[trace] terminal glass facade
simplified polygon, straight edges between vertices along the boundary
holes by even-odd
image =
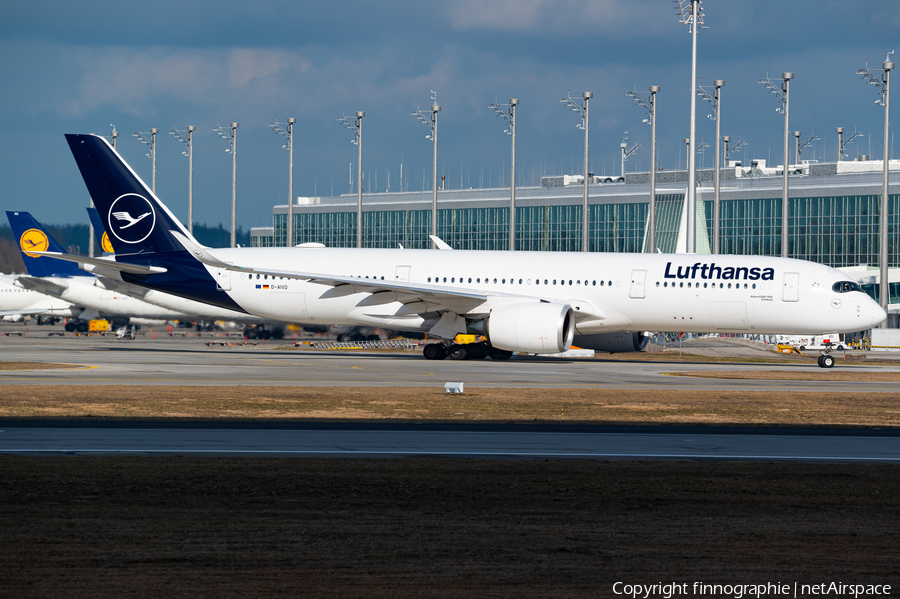
[[[862,264],[878,264],[878,224],[880,200],[878,195],[847,195],[838,196],[791,198],[789,208],[789,256],[840,267]],[[725,254],[779,256],[781,252],[781,198],[721,200],[721,251]],[[582,208],[580,204],[517,207],[516,231],[517,249],[528,251],[581,251]],[[480,208],[446,208],[438,210],[438,235],[455,250],[508,250],[508,207],[484,207]],[[646,233],[649,204],[645,202],[591,204],[589,218],[590,252],[639,252],[647,248]],[[373,210],[363,212],[363,247],[395,248],[401,246],[412,249],[430,247],[431,210]],[[348,211],[304,213],[297,210],[294,214],[294,243],[317,242],[330,247],[354,247],[356,238],[356,213]],[[664,253],[676,252],[683,218],[684,193],[657,196],[657,248]],[[890,198],[889,245],[890,266],[900,266],[900,196],[893,194]],[[698,202],[697,253],[709,252],[713,227],[713,201]],[[284,246],[286,242],[286,214],[275,214],[274,219],[274,245]]]

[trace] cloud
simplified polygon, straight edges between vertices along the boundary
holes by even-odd
[[[491,30],[553,34],[568,34],[594,31],[618,36],[625,26],[639,25],[644,29],[651,24],[655,27],[660,21],[660,13],[664,13],[664,17],[670,17],[668,10],[662,12],[657,4],[652,6],[645,2],[623,2],[619,0],[458,0],[449,4],[448,11],[451,27],[458,31]]]

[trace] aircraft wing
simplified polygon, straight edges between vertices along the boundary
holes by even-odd
[[[118,271],[141,275],[158,274],[167,272],[167,268],[152,266],[145,266],[126,263],[118,262],[113,259],[93,258],[82,256],[76,256],[69,254],[58,252],[46,252],[30,251],[29,253],[34,255],[45,256],[76,263],[80,266],[87,265]]]
[[[16,280],[16,285],[26,289],[39,292],[54,297],[60,297],[67,289],[66,287],[58,284],[49,279],[26,276],[19,276]]]
[[[454,315],[487,316],[491,308],[499,304],[535,301],[541,299],[533,295],[526,295],[438,285],[391,280],[372,279],[296,271],[264,269],[227,263],[217,258],[176,231],[171,232],[197,260],[211,267],[257,275],[304,280],[333,287],[320,297],[324,299],[362,293],[371,294],[358,303],[357,307],[377,306],[395,302],[404,304],[394,316],[444,312]],[[589,301],[573,298],[565,301],[572,306],[577,321],[614,319],[619,316],[608,315],[603,309]],[[446,337],[446,326],[456,327],[457,332],[465,332],[465,326],[457,321],[454,325],[443,324],[431,331]],[[444,314],[442,321],[450,315]]]

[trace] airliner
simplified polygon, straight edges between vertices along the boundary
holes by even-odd
[[[107,318],[117,326],[129,324],[159,322],[163,323],[170,320],[192,320],[191,315],[152,304],[117,290],[104,287],[96,277],[81,270],[70,262],[44,259],[34,250],[43,249],[62,253],[62,246],[27,212],[6,211],[14,235],[19,239],[21,255],[30,276],[18,275],[15,286],[52,297],[74,306],[68,315],[71,319],[65,327],[70,331],[86,331],[90,319]],[[139,291],[145,291],[140,287],[135,287]]]
[[[74,306],[70,303],[17,285],[18,275],[0,275],[0,317],[25,316],[74,317],[81,313],[81,309]]]
[[[198,320],[209,321],[230,321],[245,325],[244,335],[249,338],[267,338],[283,339],[285,332],[285,323],[262,318],[253,315],[200,302],[125,282],[115,277],[102,276],[98,273],[98,283],[108,289],[122,292],[152,304],[171,310],[190,314]],[[103,222],[95,208],[87,208],[88,215],[94,227],[95,238],[100,248],[105,252],[115,253],[104,227]],[[198,331],[202,324],[198,323]]]
[[[887,313],[848,277],[834,268],[800,260],[759,256],[642,254],[327,248],[317,243],[285,248],[209,248],[198,243],[104,138],[94,135],[65,135],[89,192],[98,209],[116,253],[114,259],[65,258],[116,273],[126,282],[259,316],[293,322],[368,325],[427,332],[429,336],[450,339],[463,332],[484,334],[487,353],[502,360],[514,352],[554,355],[573,345],[605,351],[630,340],[632,350],[642,342],[642,331],[808,334],[862,331],[884,322]],[[446,344],[431,343],[424,346],[425,358],[445,358]],[[823,354],[818,362],[824,367],[834,366],[833,357]],[[34,252],[62,259],[57,252]],[[127,213],[130,218],[117,219],[116,213]]]

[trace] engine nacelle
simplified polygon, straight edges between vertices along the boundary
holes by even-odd
[[[578,347],[611,353],[639,352],[645,348],[649,340],[649,336],[646,332],[630,331],[615,332],[599,334],[583,335],[577,335],[574,340],[574,344]]]
[[[568,304],[548,303],[519,303],[498,306],[492,309],[489,317],[486,322],[486,333],[492,346],[504,350],[543,354],[559,353],[568,350],[572,343],[575,327],[573,310]]]

